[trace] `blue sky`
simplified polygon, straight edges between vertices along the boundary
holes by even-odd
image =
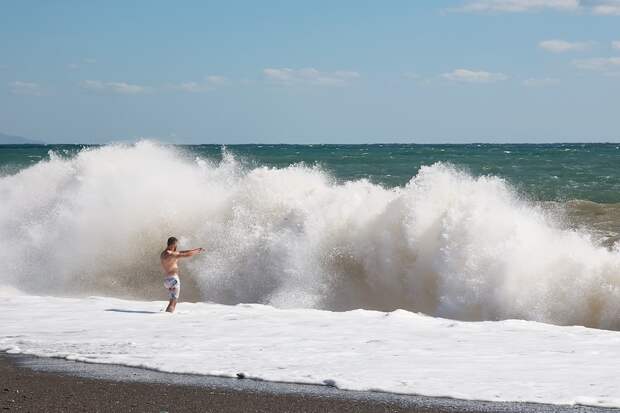
[[[78,1],[3,1],[0,16],[0,132],[43,139],[49,142],[103,142],[150,137],[169,142],[210,143],[281,142],[285,143],[464,142],[620,141],[620,0],[531,0],[287,1],[133,1],[82,2]]]

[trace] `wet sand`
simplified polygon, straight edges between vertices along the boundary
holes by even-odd
[[[239,412],[420,412],[616,412],[620,410],[595,408],[580,406],[558,406],[537,404],[484,402],[392,394],[388,393],[344,391],[326,386],[274,383],[262,381],[164,373],[120,366],[82,363],[63,360],[0,353],[0,411],[42,412]]]

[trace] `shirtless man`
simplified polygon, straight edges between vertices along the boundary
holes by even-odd
[[[196,248],[191,250],[181,251],[177,251],[177,246],[178,240],[174,236],[167,239],[167,247],[160,255],[161,264],[166,276],[164,280],[164,286],[169,290],[169,303],[166,309],[166,312],[174,313],[175,309],[180,292],[180,280],[178,274],[178,259],[184,257],[191,257],[204,251],[204,248]]]

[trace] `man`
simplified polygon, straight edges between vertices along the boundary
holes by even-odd
[[[177,246],[178,240],[174,236],[167,239],[167,247],[160,255],[161,264],[166,276],[164,280],[164,286],[169,290],[169,303],[166,309],[166,312],[174,313],[175,309],[180,292],[180,280],[178,274],[178,259],[184,257],[191,257],[204,251],[204,248],[196,248],[191,250],[181,251],[177,251]]]

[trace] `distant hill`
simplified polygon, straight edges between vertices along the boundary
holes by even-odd
[[[0,133],[0,145],[7,144],[44,144],[44,142],[32,139]]]

